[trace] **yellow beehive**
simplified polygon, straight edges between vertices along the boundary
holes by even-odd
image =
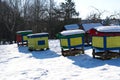
[[[35,33],[37,34],[32,34],[28,35],[28,46],[29,50],[39,50],[48,49],[49,48],[48,41],[48,33]]]

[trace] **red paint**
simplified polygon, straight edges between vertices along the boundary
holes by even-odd
[[[92,36],[120,36],[120,32],[100,32],[95,29],[91,29],[87,32]]]

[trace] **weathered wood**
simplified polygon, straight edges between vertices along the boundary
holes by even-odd
[[[93,54],[92,52],[93,58],[95,58],[105,60],[116,58],[119,58],[120,57],[120,53],[118,52],[107,51],[101,52],[95,52],[95,49],[93,49]]]
[[[63,50],[62,48],[62,55],[65,56],[74,56],[80,54],[84,54],[84,49],[75,49]]]

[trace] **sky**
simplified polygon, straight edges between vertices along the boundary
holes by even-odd
[[[116,12],[114,11],[120,11],[120,5],[119,7],[120,3],[120,0],[72,0],[75,2],[76,8],[76,12],[77,10],[80,14],[79,17],[82,17],[80,18],[85,19],[92,11],[96,11],[95,10],[93,7],[97,8],[98,10],[102,12],[105,11],[102,17],[102,18],[106,18],[105,17],[110,15],[114,13]],[[66,0],[53,0],[58,3],[58,4],[65,1]]]

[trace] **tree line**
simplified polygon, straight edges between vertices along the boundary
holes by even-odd
[[[28,30],[33,30],[33,33],[48,32],[50,36],[50,38],[55,38],[55,35],[63,29],[63,26],[67,24],[78,23],[80,22],[80,20],[77,16],[80,14],[76,11],[75,7],[75,3],[71,0],[66,0],[60,4],[58,5],[53,1],[55,0],[0,0],[0,40],[5,40],[12,41],[16,39],[16,33],[17,31]]]
[[[19,31],[27,30],[31,30],[34,32],[32,33],[48,32],[50,36],[50,38],[55,38],[55,35],[59,32],[63,30],[63,26],[69,24],[80,24],[81,22],[81,18],[77,17],[79,16],[79,12],[76,11],[75,6],[75,2],[72,0],[66,0],[58,5],[53,1],[55,0],[0,0],[0,41],[3,40],[11,41],[16,40],[16,32]],[[102,22],[103,20],[101,19],[105,12],[106,11],[102,11],[94,7],[93,6],[94,10],[88,15],[86,19],[91,22]],[[120,22],[120,12],[115,12],[115,14],[108,16],[104,21],[105,25],[109,25],[110,24],[110,20],[113,19],[113,20],[118,19],[119,24]]]

